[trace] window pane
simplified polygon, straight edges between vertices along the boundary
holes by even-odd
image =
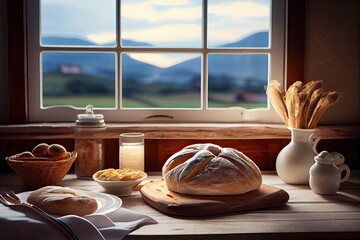
[[[121,58],[122,68],[122,108],[201,108],[201,54],[154,53],[124,53]]]
[[[41,30],[41,44],[48,46],[116,46],[116,0],[41,0],[40,6],[41,10],[40,22]]]
[[[189,0],[167,1],[141,0],[121,0],[121,44],[125,47],[135,46],[140,47],[193,47],[198,48],[202,46],[202,0]]]
[[[75,53],[65,52],[43,52],[41,56],[42,58],[42,107],[48,107],[62,105],[68,105],[76,107],[84,107],[91,103],[94,107],[109,108],[116,108],[116,53],[89,53],[79,52]]]
[[[239,106],[246,108],[252,108],[267,107],[267,98],[264,87],[267,85],[268,79],[268,54],[212,54],[208,56],[208,108],[231,107]]]
[[[216,0],[208,0],[208,46],[213,47],[236,48],[259,47],[266,48],[270,46],[269,41],[270,18],[271,0],[245,1],[237,0],[239,1],[229,0],[220,1]]]

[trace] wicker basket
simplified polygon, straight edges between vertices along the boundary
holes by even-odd
[[[71,152],[69,157],[65,159],[58,160],[54,159],[50,161],[45,158],[36,157],[34,158],[19,158],[19,154],[14,155],[6,158],[7,162],[11,168],[15,171],[20,178],[23,184],[30,187],[35,188],[41,187],[49,185],[59,185],[71,167],[77,156],[77,152],[73,151],[75,152]]]

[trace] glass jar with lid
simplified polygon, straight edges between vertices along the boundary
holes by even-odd
[[[128,133],[126,133],[120,134],[119,145],[119,164],[120,168],[128,168],[143,171],[145,170],[144,153],[144,133],[132,132]]]
[[[94,110],[92,105],[86,106],[86,110],[85,114],[78,114],[75,124],[75,150],[79,154],[75,162],[75,172],[78,178],[83,179],[91,179],[92,175],[97,171],[103,169],[105,164],[104,145],[104,136],[106,129],[104,118],[102,114],[95,114]]]

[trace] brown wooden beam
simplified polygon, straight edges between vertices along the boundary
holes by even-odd
[[[28,116],[27,105],[26,59],[26,51],[25,46],[26,42],[25,27],[25,0],[7,0],[8,22],[8,70],[9,92],[9,123],[27,123]]]
[[[289,0],[287,8],[288,12],[287,29],[287,72],[286,77],[287,87],[294,83],[296,81],[304,81],[304,66],[305,34],[305,0]]]

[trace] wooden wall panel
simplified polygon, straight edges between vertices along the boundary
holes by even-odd
[[[25,48],[26,42],[24,14],[25,10],[25,0],[8,0],[7,3],[8,18],[7,20],[9,24],[8,29],[8,74],[9,96],[9,122],[15,124],[22,123],[26,123],[28,119],[27,96],[26,50]]]
[[[360,139],[344,139],[336,141],[328,139],[323,139],[325,140],[320,140],[320,141],[317,146],[318,153],[324,150],[325,150],[329,152],[333,152],[333,151],[341,153],[345,158],[345,162],[350,168],[354,170],[355,169],[359,170],[360,168],[360,155],[359,157],[360,149]]]
[[[302,1],[287,1],[288,7],[288,15],[287,42],[287,63],[286,67],[287,69],[286,74],[287,72],[286,78],[287,86],[286,88],[293,84],[296,81],[304,81],[304,58],[305,40],[304,36],[305,32],[305,1],[301,0]]]
[[[145,140],[145,165],[146,171],[161,171],[163,165],[168,158],[173,154],[188,145],[199,143],[213,143],[225,147],[232,147],[241,151],[253,160],[258,165],[261,170],[274,170],[276,158],[278,153],[282,147],[282,140],[273,140],[269,139],[265,140],[189,140],[179,139],[177,140],[173,139],[169,140],[151,139]],[[118,140],[107,140],[106,151],[107,167],[118,167]]]
[[[166,139],[146,139],[145,144],[145,167],[146,171],[161,171],[164,162],[174,153],[180,150],[187,145],[198,143],[213,143],[225,147],[232,147],[241,151],[249,157],[258,165],[261,170],[275,170],[276,158],[281,149],[289,143],[289,139],[266,139],[262,140],[258,139],[246,140],[210,140]],[[52,143],[58,143],[64,145],[69,151],[74,149],[74,139],[48,139],[44,140],[38,139],[25,139],[21,140],[9,139],[0,139],[0,172],[7,172],[12,171],[6,163],[5,157],[24,151],[30,150],[36,145],[41,142]],[[324,139],[319,142],[317,149],[319,152],[325,150],[330,151],[336,151],[342,153],[345,157],[347,165],[352,169],[360,169],[360,161],[359,157],[360,147],[360,139]],[[119,143],[118,139],[105,139],[105,157],[106,159],[105,168],[119,168]]]

